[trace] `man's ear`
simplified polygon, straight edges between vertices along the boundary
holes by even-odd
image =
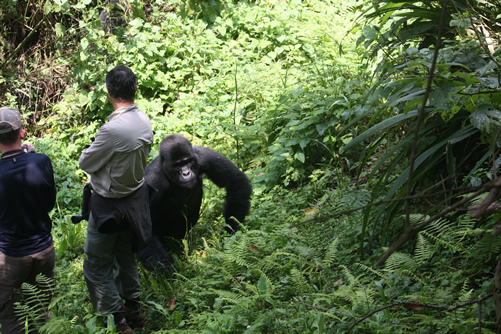
[[[26,130],[22,129],[20,131],[20,138],[23,139],[25,138],[25,131]]]

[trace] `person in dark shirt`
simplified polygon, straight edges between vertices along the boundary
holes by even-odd
[[[33,146],[20,146],[25,135],[19,111],[12,108],[0,108],[0,150],[2,154],[0,161],[0,326],[0,333],[4,334],[19,333],[25,333],[25,329],[21,324],[14,310],[14,304],[22,299],[20,287],[25,282],[35,286],[43,293],[49,294],[50,300],[50,287],[37,281],[37,275],[42,274],[52,282],[54,274],[55,252],[51,233],[52,225],[49,213],[55,205],[56,193],[51,160],[45,154],[34,153]],[[36,305],[34,314],[43,314],[45,305]]]

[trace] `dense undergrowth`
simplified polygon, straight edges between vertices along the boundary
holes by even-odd
[[[111,110],[104,85],[105,74],[117,64],[124,63],[137,73],[139,86],[137,103],[151,117],[156,139],[150,158],[155,157],[159,141],[170,133],[181,133],[197,145],[206,145],[227,155],[248,174],[254,188],[251,212],[236,235],[222,235],[224,222],[220,214],[224,193],[207,181],[201,221],[180,245],[176,263],[177,272],[173,277],[141,270],[142,300],[148,319],[145,331],[155,333],[191,332],[196,333],[492,333],[496,332],[495,309],[492,297],[493,275],[501,243],[491,233],[499,213],[477,220],[471,219],[465,205],[443,212],[473,191],[467,187],[481,185],[495,178],[499,163],[499,52],[490,53],[479,36],[469,31],[471,19],[484,20],[484,31],[499,32],[498,6],[475,8],[460,1],[452,2],[444,41],[437,59],[433,58],[441,8],[438,1],[419,9],[412,1],[399,3],[350,1],[123,1],[127,25],[105,34],[98,16],[106,3],[91,0],[25,1],[2,1],[2,22],[23,12],[21,22],[0,28],[6,37],[2,41],[2,103],[22,109],[37,150],[52,157],[58,191],[56,208],[52,213],[57,254],[56,285],[50,320],[41,331],[47,333],[114,333],[112,321],[107,328],[92,310],[82,272],[85,223],[72,225],[70,217],[79,213],[81,189],[88,177],[78,167],[78,157]],[[377,260],[404,231],[416,232],[379,266]],[[24,42],[15,40],[20,25],[44,27]],[[428,72],[432,65],[438,69],[432,87],[427,87]],[[420,127],[418,146],[413,143],[413,129]],[[409,166],[415,163],[415,171],[408,189]],[[422,224],[436,214],[438,218]]]

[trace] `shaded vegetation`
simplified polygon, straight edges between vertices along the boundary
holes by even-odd
[[[352,333],[495,333],[497,329],[493,281],[501,240],[492,234],[501,216],[496,210],[473,220],[467,208],[485,197],[498,174],[501,120],[500,47],[501,14],[499,1],[440,1],[420,2],[299,0],[213,1],[119,1],[127,25],[105,33],[98,15],[109,2],[96,0],[4,0],[0,4],[0,96],[3,105],[17,107],[24,113],[36,150],[52,157],[58,190],[56,208],[52,213],[57,254],[55,297],[50,306],[52,318],[41,330],[47,333],[115,333],[111,321],[106,328],[92,309],[82,273],[83,247],[87,226],[71,224],[69,217],[79,212],[81,190],[88,177],[76,166],[79,155],[111,110],[105,88],[104,75],[117,64],[129,65],[138,76],[138,105],[151,117],[156,139],[150,159],[155,158],[159,142],[168,134],[182,133],[195,145],[207,146],[225,154],[250,175],[254,190],[251,212],[236,235],[223,235],[222,192],[209,184],[200,223],[179,246],[174,278],[142,270],[143,303],[148,319],[146,332]]]

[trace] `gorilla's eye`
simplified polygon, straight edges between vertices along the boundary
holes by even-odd
[[[176,161],[173,165],[174,168],[177,168],[185,166],[192,163],[193,159],[189,157],[187,158],[181,159]]]

